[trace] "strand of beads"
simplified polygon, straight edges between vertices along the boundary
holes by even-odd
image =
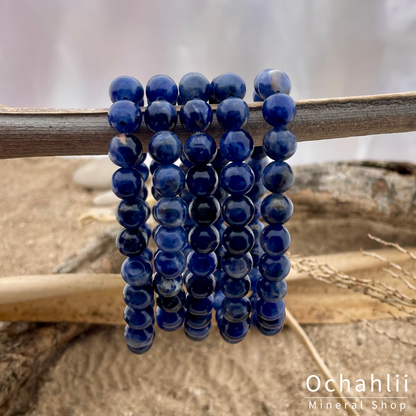
[[[264,136],[263,143],[264,152],[274,161],[267,165],[263,173],[263,183],[266,189],[272,193],[263,200],[261,207],[261,213],[264,221],[268,224],[262,231],[260,237],[260,244],[265,253],[260,260],[259,269],[262,276],[257,283],[256,291],[258,296],[256,300],[256,310],[252,317],[253,324],[264,335],[271,336],[280,332],[283,328],[285,316],[285,306],[284,297],[287,291],[287,285],[285,279],[290,269],[290,260],[285,254],[289,247],[290,241],[290,234],[283,224],[289,220],[293,213],[293,205],[289,198],[284,194],[292,185],[294,181],[294,175],[290,167],[284,160],[289,158],[295,153],[297,145],[295,136],[285,126],[293,120],[296,112],[295,102],[289,96],[291,85],[290,80],[286,74],[280,71],[268,69],[261,72],[257,75],[254,84],[256,93],[265,100],[263,104],[263,116],[266,122],[274,127]]]
[[[220,333],[224,340],[230,343],[237,343],[242,341],[248,332],[250,325],[250,319],[251,305],[247,295],[250,289],[250,279],[248,275],[252,268],[253,262],[250,252],[254,244],[254,235],[251,229],[247,226],[252,220],[254,216],[254,206],[251,200],[245,195],[252,189],[255,178],[253,171],[249,165],[243,162],[253,153],[253,141],[250,135],[242,129],[248,121],[249,115],[249,108],[243,100],[246,89],[245,83],[238,75],[228,73],[220,76],[214,80],[214,96],[220,103],[217,110],[217,118],[220,125],[228,131],[222,136],[220,143],[220,149],[223,156],[232,162],[224,167],[221,173],[221,183],[225,191],[230,195],[223,203],[222,212],[223,218],[228,225],[224,232],[222,242],[226,252],[222,259],[222,268],[224,272],[220,282],[221,291],[225,296],[222,301],[218,319]]]
[[[215,286],[215,278],[212,274],[217,267],[217,258],[214,252],[220,241],[219,233],[213,225],[220,215],[220,206],[217,200],[212,196],[218,185],[218,177],[216,171],[208,164],[214,160],[216,152],[216,146],[214,141],[208,134],[204,133],[210,126],[213,116],[211,108],[207,102],[211,94],[209,81],[202,75],[198,73],[189,73],[182,78],[179,84],[180,100],[183,104],[180,113],[180,118],[183,126],[189,131],[193,133],[188,139],[184,147],[185,163],[188,163],[186,178],[186,190],[193,197],[189,205],[189,217],[196,223],[189,232],[188,240],[191,250],[187,258],[188,270],[185,282],[187,293],[185,324],[184,329],[187,337],[195,341],[202,341],[208,337],[210,332],[212,316],[213,293]]]
[[[149,129],[155,133],[149,143],[149,152],[155,164],[152,168],[153,172],[153,192],[157,197],[158,201],[155,205],[153,211],[154,218],[160,224],[153,230],[153,238],[158,248],[154,263],[156,272],[153,278],[153,286],[157,296],[156,322],[162,330],[171,332],[180,328],[183,324],[185,312],[184,308],[185,294],[183,288],[183,274],[186,264],[185,257],[182,251],[187,241],[187,235],[183,225],[186,218],[186,205],[178,195],[184,187],[185,179],[183,172],[174,164],[178,159],[182,151],[182,145],[180,140],[171,130],[175,127],[177,120],[177,112],[173,106],[176,102],[178,88],[172,79],[163,75],[159,75],[150,79],[146,87],[146,93],[149,105],[145,113],[145,120]]]
[[[143,87],[135,78],[124,76],[113,80],[109,90],[110,98],[114,104],[109,108],[108,119],[111,127],[119,133],[110,142],[108,155],[111,161],[121,168],[114,173],[112,180],[112,190],[122,200],[119,204],[116,211],[116,217],[119,223],[124,227],[119,233],[116,240],[117,247],[122,254],[128,257],[123,263],[121,273],[126,285],[123,292],[123,296],[126,306],[124,313],[124,318],[127,324],[125,328],[125,338],[129,350],[137,354],[143,354],[151,348],[154,338],[154,298],[151,275],[153,270],[150,255],[146,251],[149,237],[145,224],[150,214],[150,207],[145,201],[146,195],[143,177],[137,168],[141,169],[144,158],[140,141],[132,134],[139,129],[142,119],[141,111],[138,105],[143,101]]]

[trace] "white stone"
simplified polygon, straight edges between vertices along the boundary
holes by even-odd
[[[74,182],[83,187],[88,189],[97,190],[106,190],[111,189],[111,178],[113,173],[119,168],[111,162],[108,158],[101,158],[89,162],[75,171],[73,178]]]
[[[93,200],[94,205],[101,206],[113,206],[117,205],[120,201],[120,199],[111,191],[107,191],[97,194]]]

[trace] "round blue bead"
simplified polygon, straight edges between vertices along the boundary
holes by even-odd
[[[163,165],[167,165],[172,164],[179,158],[182,152],[182,144],[178,136],[172,132],[168,131],[161,131],[153,135],[149,143],[149,152],[152,158],[157,162]]]
[[[289,274],[291,265],[290,261],[287,255],[279,256],[271,256],[268,254],[264,254],[261,259],[259,265],[259,269],[262,275],[268,279],[277,282],[282,280]]]
[[[185,165],[186,164],[181,163],[179,166],[183,173],[186,175],[190,169],[190,168]]]
[[[184,152],[186,157],[191,164],[198,165],[206,165],[212,162],[216,156],[217,149],[216,148],[216,144],[212,137],[207,134],[203,133],[197,133],[190,136],[187,140],[184,146]]]
[[[123,200],[120,202],[116,210],[116,219],[123,227],[128,228],[137,228],[142,227],[150,216],[150,208],[148,204],[140,198],[136,198],[135,200],[128,200],[130,201]]]
[[[241,278],[247,275],[251,271],[253,263],[250,253],[247,253],[243,255],[238,256],[234,256],[227,252],[223,257],[222,262],[222,268],[227,275],[234,278]]]
[[[196,276],[207,276],[211,274],[215,271],[217,264],[217,259],[216,254],[212,252],[207,254],[204,254],[193,251],[188,256],[187,261],[187,265],[190,272]]]
[[[269,194],[263,201],[261,207],[261,213],[264,220],[269,224],[283,224],[288,221],[291,217],[293,213],[293,203],[286,195],[282,194]]]
[[[163,197],[155,188],[156,187],[152,186],[151,189],[152,194],[155,200],[158,201]]]
[[[148,307],[152,302],[154,298],[153,289],[152,285],[150,283],[138,288],[136,288],[129,285],[125,285],[123,292],[123,299],[126,305],[134,309],[142,309]]]
[[[177,105],[181,106],[186,103],[185,102],[185,101],[183,97],[179,94],[177,100]]]
[[[274,160],[281,161],[288,159],[293,156],[297,149],[297,143],[296,136],[288,129],[282,126],[278,126],[266,133],[263,139],[263,148],[265,152],[270,158]]]
[[[124,229],[119,232],[116,238],[116,243],[117,247],[121,254],[128,257],[132,257],[139,256],[146,249],[148,242],[148,234],[141,228],[136,229]]]
[[[177,295],[170,297],[165,297],[158,295],[157,296],[157,304],[159,308],[166,312],[172,313],[174,312],[178,312],[183,306],[185,302],[186,298],[186,296],[184,290],[182,289]]]
[[[128,350],[134,354],[139,355],[140,355],[144,354],[150,350],[153,345],[154,339],[156,334],[154,334],[152,341],[148,344],[142,347],[138,348],[131,347],[131,346],[127,344],[127,346]]]
[[[283,329],[283,325],[275,329],[268,329],[261,325],[259,321],[259,317],[257,313],[253,313],[252,318],[252,327],[254,328],[263,335],[266,336],[274,336],[278,334]]]
[[[285,312],[285,302],[286,301],[282,300],[276,303],[267,302],[260,298],[258,298],[256,302],[256,310],[258,315],[265,320],[269,321],[273,321],[277,319],[282,316]]]
[[[192,200],[194,199],[193,195],[189,193],[189,191],[185,188],[181,191],[180,196],[187,205],[189,205]]]
[[[224,167],[221,173],[221,185],[225,191],[232,195],[237,195],[235,196],[243,195],[250,191],[254,183],[255,178],[253,172],[249,166],[243,163],[231,163]]]
[[[267,190],[261,181],[256,181],[258,182],[255,182],[252,188],[246,195],[254,202],[256,202],[260,200],[266,194]]]
[[[270,225],[267,225],[263,230],[260,236],[260,242],[262,247],[265,252],[271,256],[279,256],[284,254],[288,250],[290,243],[290,235],[287,229],[283,226],[279,224],[274,224]]]
[[[252,157],[246,160],[246,164],[250,166],[255,176],[255,180],[256,182],[260,180],[261,180],[263,172],[265,168],[269,163],[269,159],[266,157],[258,159],[252,158]]]
[[[229,130],[221,137],[220,144],[220,149],[223,156],[227,159],[233,162],[242,162],[246,159],[249,158],[253,151],[254,147],[253,139],[246,131],[242,130]]]
[[[211,324],[212,316],[212,312],[208,313],[204,315],[194,315],[188,312],[187,313],[185,317],[185,321],[189,327],[193,328],[194,329],[200,329],[205,328],[210,322]]]
[[[142,84],[138,80],[133,77],[129,76],[120,76],[112,81],[109,88],[109,95],[112,102],[114,103],[121,100],[126,100],[131,101],[138,105],[139,105],[143,98],[144,94],[144,90]]]
[[[250,229],[252,230],[256,241],[259,239],[260,234],[264,227],[263,223],[261,221],[257,220],[253,220],[249,225]]]
[[[220,282],[221,292],[228,298],[242,298],[247,295],[251,287],[251,283],[249,275],[247,275],[242,278],[235,279],[224,274]]]
[[[264,253],[263,248],[262,250],[261,245],[256,243],[250,252],[251,255],[253,260],[253,267],[256,268],[259,266],[260,260],[262,256]]]
[[[256,220],[260,218],[261,216],[261,208],[262,200],[257,200],[252,202],[254,202],[255,211],[254,214],[254,219]]]
[[[219,103],[226,99],[232,97],[236,97],[242,99],[244,98],[246,91],[246,86],[244,80],[238,75],[234,73],[226,73],[217,77],[212,81],[213,85],[213,90],[212,92],[215,98]]]
[[[251,323],[250,317],[241,322],[231,322],[226,319],[223,316],[221,320],[220,330],[220,334],[225,341],[232,344],[236,344],[240,342],[244,339],[248,332],[250,327],[250,321]]]
[[[257,268],[253,268],[251,272],[250,271],[249,276],[251,283],[251,288],[253,293],[257,292],[256,291],[256,288],[258,281],[261,276],[261,275],[258,269]],[[250,299],[252,306],[254,306],[253,302],[251,296]]]
[[[144,164],[137,164],[133,167],[137,170],[138,170],[142,177],[144,182],[146,182],[149,177],[149,168]]]
[[[186,276],[185,283],[187,291],[192,297],[198,299],[202,299],[206,298],[211,295],[214,291],[215,287],[215,278],[212,274],[205,276],[198,276],[191,273]]]
[[[166,101],[154,101],[151,105],[146,108],[144,115],[145,122],[148,128],[153,132],[158,132],[162,131],[173,130],[176,125],[178,119],[177,112],[173,105]]]
[[[195,165],[193,163],[187,159],[185,152],[185,147],[180,156],[180,159],[182,163],[187,169],[188,170]],[[203,133],[195,133],[198,134],[205,134]]]
[[[156,320],[159,328],[167,332],[172,332],[177,330],[181,328],[184,321],[185,316],[185,312],[183,308],[179,309],[179,311],[175,312],[166,312],[158,307],[156,310]]]
[[[131,286],[136,287],[142,286],[150,282],[153,270],[152,264],[146,259],[143,256],[128,258],[123,262],[121,269],[121,274],[124,281]]]
[[[135,136],[128,134],[121,134],[114,137],[110,142],[108,151],[108,155],[111,161],[115,164],[119,166],[124,168],[128,168],[133,166],[141,160],[142,156],[142,146],[139,140]]]
[[[219,202],[222,206],[223,203],[229,195],[221,186],[219,186],[213,195]]]
[[[159,226],[153,237],[156,244],[161,251],[175,253],[183,250],[187,243],[187,234],[184,228],[180,226],[181,227],[169,228],[171,227]]]
[[[153,185],[160,195],[167,197],[173,197],[181,192],[185,185],[185,175],[178,166],[172,164],[170,165],[163,165],[159,167],[156,171],[153,176]]]
[[[291,90],[291,82],[287,74],[282,71],[272,69],[268,69],[260,72],[256,77],[254,83],[255,92],[264,100],[274,94],[280,93],[289,95]]]
[[[204,226],[202,225],[196,225],[190,230],[188,237],[190,247],[196,252],[204,254],[210,253],[216,250],[220,243],[220,235],[218,231],[215,226],[211,225]]]
[[[143,186],[142,192],[138,195],[138,198],[142,199],[144,201],[147,199],[148,195],[148,190],[147,186]]]
[[[262,111],[263,117],[267,123],[275,127],[284,126],[291,122],[294,118],[296,114],[296,106],[294,100],[290,96],[283,94],[274,94],[268,98],[264,101]]]
[[[217,255],[217,270],[223,269],[222,268],[222,260],[224,256],[227,252],[223,246],[221,244],[214,253]]]
[[[228,252],[234,255],[241,255],[249,252],[252,248],[254,244],[254,235],[250,228],[246,226],[242,227],[230,226],[225,229],[222,240],[222,243]]]
[[[255,313],[257,316],[257,320],[260,325],[265,329],[274,330],[279,328],[281,330],[282,326],[283,327],[286,316],[286,312],[283,313],[280,317],[276,319],[271,321],[265,320],[259,316],[258,316],[256,312]]]
[[[214,197],[210,196],[209,197],[199,198],[194,198],[191,202],[189,206],[189,215],[191,219],[200,225],[209,225],[215,223],[219,217],[220,213],[220,206],[218,201]]]
[[[227,227],[222,219],[220,224],[219,221],[218,223],[219,219],[214,225],[217,229],[219,233],[220,237],[220,243],[222,243],[223,235]]]
[[[249,108],[247,104],[243,100],[239,98],[231,97],[221,102],[218,107],[216,113],[217,119],[219,123],[223,128],[227,130],[236,129],[241,129],[245,126],[249,119]]]
[[[175,106],[178,95],[178,88],[176,84],[173,79],[168,76],[164,75],[156,75],[151,78],[148,82],[146,88],[146,96],[148,100],[149,104],[159,100],[165,100]]]
[[[146,232],[148,239],[150,239],[152,235],[152,231],[150,227],[146,222],[141,228]]]
[[[177,277],[184,272],[186,265],[186,261],[185,257],[182,252],[170,253],[159,251],[155,257],[154,264],[155,270],[161,275],[165,278],[169,279],[173,279]]]
[[[225,296],[220,290],[216,292],[214,296],[214,300],[213,307],[215,311],[220,311],[222,302],[225,297]]]
[[[135,104],[131,101],[122,100],[116,102],[109,108],[108,115],[108,120],[111,127],[116,131],[120,133],[133,133],[139,129],[142,120],[142,116],[140,107]]]
[[[145,161],[147,157],[147,153],[143,152],[142,153],[141,157],[137,160],[136,164],[143,164]]]
[[[155,219],[162,225],[166,227],[173,227],[171,228],[182,226],[187,218],[187,212],[188,208],[186,204],[182,198],[178,197],[163,197],[154,205],[153,214]]]
[[[262,97],[259,96],[256,92],[257,91],[253,91],[253,97],[252,95],[253,101],[254,102],[260,102],[264,101]]]
[[[154,316],[154,312],[153,307],[150,305],[145,308],[139,310],[131,308],[127,305],[124,311],[124,319],[129,326],[130,327],[137,330],[144,329],[150,325],[154,325],[155,321]]]
[[[215,290],[216,292],[220,290],[220,282],[222,278],[225,274],[222,270],[218,269],[218,264],[217,266],[217,270],[213,273],[216,280],[216,285]],[[218,260],[218,256],[217,254],[217,258]]]
[[[211,95],[211,88],[210,83],[206,77],[199,73],[195,72],[192,72],[187,74],[183,77],[179,83],[179,93],[183,101],[183,104],[191,100],[195,99],[199,99],[204,101],[208,101]]]
[[[287,286],[286,279],[278,282],[270,280],[264,277],[261,277],[258,282],[256,288],[257,293],[260,298],[268,302],[277,302],[283,299],[287,292]]]
[[[242,226],[246,225],[250,223],[254,217],[254,204],[248,197],[244,196],[229,196],[224,202],[222,208],[222,214],[224,219],[229,225],[238,226]]]
[[[153,254],[151,249],[147,248],[143,251],[143,253],[138,257],[145,260],[149,262],[151,262],[153,259]]]
[[[294,181],[294,176],[293,172],[291,168],[287,163],[283,162],[276,161],[271,163],[264,169],[262,178],[264,186],[271,192],[276,193],[282,193],[286,191],[293,185]]]
[[[211,326],[211,322],[204,328],[200,329],[196,329],[191,327],[185,321],[184,329],[185,335],[191,340],[197,342],[201,342],[208,338],[210,332]]]
[[[219,148],[214,159],[211,164],[214,168],[219,169],[221,169],[229,163],[229,160],[224,157]]]
[[[122,199],[131,199],[137,197],[142,191],[144,184],[143,178],[137,170],[133,168],[121,168],[114,172],[112,177],[111,186],[113,191],[116,196]]]
[[[153,175],[156,170],[162,165],[154,160],[153,159],[150,163],[150,173]]]
[[[127,345],[131,347],[136,348],[144,347],[153,342],[154,334],[154,330],[152,326],[148,326],[147,328],[139,330],[131,328],[129,325],[126,325],[124,333]]]
[[[185,307],[188,312],[194,315],[204,315],[209,313],[212,311],[214,300],[214,295],[211,295],[203,299],[199,299],[195,298],[188,293],[186,297]]]
[[[222,302],[221,307],[221,311],[224,318],[231,322],[241,322],[247,319],[251,312],[251,305],[249,300],[247,297],[237,298],[231,298],[225,297]]]
[[[190,101],[189,101],[181,108],[180,113],[180,118],[181,122],[185,129],[192,132],[202,132],[206,131],[209,127],[212,121],[213,117],[213,113],[211,108],[209,104],[199,99],[195,99]]]
[[[215,169],[210,166],[193,166],[188,172],[186,176],[186,187],[191,194],[196,197],[206,197],[214,193],[218,185],[218,177]]]
[[[177,295],[182,290],[183,284],[183,279],[182,275],[180,275],[174,279],[167,279],[163,277],[159,274],[155,273],[153,280],[153,287],[155,292],[159,295],[163,297],[172,297]]]

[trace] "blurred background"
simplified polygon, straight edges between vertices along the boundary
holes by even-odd
[[[150,76],[160,73],[170,75],[177,83],[186,72],[198,71],[210,79],[224,72],[236,72],[247,81],[247,101],[251,102],[254,76],[263,68],[272,67],[287,72],[292,80],[294,99],[318,98],[388,93],[416,90],[416,2],[412,0],[370,0],[362,1],[340,0],[190,0],[116,1],[88,0],[57,1],[47,0],[2,0],[0,4],[0,104],[13,107],[37,107],[86,108],[109,107],[107,89],[112,79],[120,75],[133,75],[145,85]],[[416,162],[416,133],[407,133],[306,143],[301,143],[291,164],[303,164],[326,161],[360,159],[383,159]]]

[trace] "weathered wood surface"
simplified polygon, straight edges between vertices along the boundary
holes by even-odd
[[[0,158],[10,158],[44,156],[83,155],[107,154],[108,142],[114,134],[107,122],[107,109],[84,110],[11,108],[0,108]],[[297,115],[290,127],[297,136],[298,141],[307,141],[412,131],[416,130],[416,91],[407,93],[324,99],[302,100],[297,101]],[[262,119],[262,103],[250,104],[250,120],[245,129],[252,135],[256,145],[260,145],[264,135],[271,127]],[[209,133],[218,143],[224,131],[219,125],[215,116]],[[138,136],[146,149],[152,134],[143,123]],[[188,138],[189,133],[178,123],[175,132],[184,141]],[[214,113],[217,106],[213,105]]]

